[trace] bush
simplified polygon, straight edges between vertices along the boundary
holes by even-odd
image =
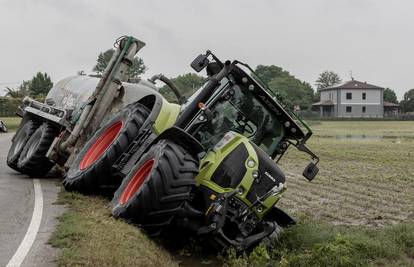
[[[19,105],[21,104],[22,100],[21,98],[20,98],[0,97],[0,116],[5,117],[14,116]]]

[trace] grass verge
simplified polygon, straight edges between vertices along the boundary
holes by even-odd
[[[18,127],[20,123],[21,119],[20,117],[0,117],[0,121],[1,119],[5,124],[8,129],[9,132],[14,132]]]
[[[306,222],[290,228],[283,232],[277,240],[273,241],[271,250],[266,250],[263,245],[258,247],[249,255],[238,257],[234,253],[230,253],[225,261],[224,266],[232,266],[236,267],[251,266],[414,266],[414,224],[403,224],[375,229],[374,228],[351,226],[336,226],[322,223]]]
[[[122,221],[113,219],[110,214],[110,210],[107,207],[108,201],[99,197],[92,197],[84,196],[79,194],[62,191],[59,195],[59,204],[66,204],[69,208],[64,214],[60,216],[58,225],[49,242],[54,246],[61,249],[61,253],[57,261],[58,266],[178,266],[177,262],[173,260],[170,254],[152,241],[137,228]]]

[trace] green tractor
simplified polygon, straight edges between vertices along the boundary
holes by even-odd
[[[159,79],[167,83],[177,97],[179,105],[167,102],[156,90],[121,110],[99,128],[78,153],[64,179],[65,190],[95,193],[106,188],[117,188],[112,201],[112,215],[138,225],[152,236],[169,229],[186,229],[222,248],[231,246],[239,250],[249,249],[279,229],[294,224],[294,220],[276,206],[286,187],[285,176],[277,164],[290,145],[310,155],[311,161],[302,174],[310,181],[317,175],[319,158],[307,148],[306,141],[313,135],[308,126],[294,114],[284,109],[273,94],[258,78],[249,66],[239,61],[221,61],[212,52],[208,51],[192,61],[191,67],[198,72],[206,69],[208,78],[205,84],[188,99],[182,96],[173,83],[162,75],[154,76],[151,81]]]

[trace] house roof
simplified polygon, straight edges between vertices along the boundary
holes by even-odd
[[[384,107],[399,107],[399,104],[397,104],[389,102],[384,101]]]
[[[332,106],[334,105],[333,101],[329,100],[326,100],[322,101],[312,104],[312,106]]]
[[[325,88],[319,90],[321,90],[343,89],[384,89],[383,87],[378,86],[366,83],[367,82],[362,82],[355,80],[350,80],[352,81],[347,81],[340,84],[335,85]]]

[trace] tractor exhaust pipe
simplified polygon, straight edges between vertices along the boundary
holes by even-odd
[[[186,97],[182,95],[176,86],[172,81],[172,80],[166,77],[166,76],[162,74],[158,74],[153,76],[148,80],[148,81],[154,84],[155,84],[156,81],[159,80],[165,83],[173,92],[177,98],[178,102],[180,105],[185,103],[187,99],[186,98]]]

